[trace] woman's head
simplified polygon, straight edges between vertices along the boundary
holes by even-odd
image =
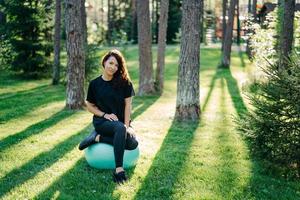
[[[110,75],[113,75],[113,80],[116,84],[118,86],[123,85],[121,84],[126,83],[131,80],[130,79],[127,69],[124,57],[121,52],[115,49],[111,50],[104,55],[102,59],[102,66],[106,72],[107,73]]]

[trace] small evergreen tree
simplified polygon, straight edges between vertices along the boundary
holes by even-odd
[[[265,81],[258,83],[256,93],[250,94],[248,96],[253,107],[252,111],[246,114],[240,119],[238,121],[238,128],[249,140],[254,154],[271,162],[273,166],[278,166],[282,171],[286,176],[294,176],[299,177],[300,173],[300,89],[300,62],[299,58],[288,61],[288,66],[277,66],[280,64],[270,64],[265,68],[262,69],[268,78]]]

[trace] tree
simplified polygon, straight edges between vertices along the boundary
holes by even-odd
[[[54,58],[52,84],[55,85],[59,83],[60,73],[60,41],[61,23],[61,2],[60,0],[56,0],[55,5],[55,21],[54,46]]]
[[[88,45],[87,36],[87,25],[86,18],[87,18],[85,6],[85,0],[81,0],[81,8],[80,6],[81,12],[81,17],[82,27],[83,37],[84,45],[85,51]]]
[[[256,11],[257,4],[257,0],[253,0],[252,7],[252,15],[255,23],[256,21],[257,23],[257,9]]]
[[[283,21],[281,30],[281,43],[280,60],[283,61],[287,58],[288,58],[292,50],[293,41],[294,25],[293,27],[294,22],[295,2],[295,0],[285,0],[284,4]]]
[[[134,44],[135,43],[137,42],[137,10],[136,5],[137,7],[137,1],[135,0],[131,0],[131,25],[130,40],[132,40]]]
[[[50,33],[51,27],[50,19],[49,15],[53,15],[48,9],[51,5],[51,1],[47,0],[43,0],[39,1],[35,0],[12,0],[8,1],[0,1],[1,11],[5,13],[7,20],[4,27],[0,28],[0,34],[2,37],[0,41],[2,47],[4,43],[6,51],[4,56],[6,56],[5,64],[10,65],[12,70],[23,72],[23,74],[34,78],[41,75],[47,71],[49,66],[50,66],[49,51],[52,47],[52,41],[50,48],[48,41]]]
[[[81,0],[66,0],[65,3],[66,30],[67,42],[66,40],[67,56],[67,92],[66,107],[72,109],[77,109],[81,108],[84,104],[84,90],[85,64],[84,43],[81,10]]]
[[[139,55],[139,90],[138,94],[141,95],[148,94],[154,92],[154,87],[152,75],[153,73],[152,59],[151,42],[151,28],[150,17],[149,4],[149,0],[144,0],[142,1],[137,1],[137,11],[138,33]]]
[[[248,56],[248,58],[252,59],[252,54],[250,44],[250,37],[248,36],[246,47],[246,52]],[[248,0],[248,15],[252,14],[251,13],[251,0]],[[252,30],[247,30],[246,33],[246,35],[249,35],[251,31]],[[248,23],[250,22],[249,20]]]
[[[182,17],[181,28],[182,32],[180,52],[180,60],[178,72],[177,90],[177,94],[176,111],[175,118],[181,121],[190,120],[198,120],[200,116],[199,88],[199,79],[200,57],[200,28],[199,30],[200,22],[200,6],[201,4],[199,0],[183,0],[182,9]]]
[[[230,64],[230,60],[232,43],[233,30],[234,14],[236,2],[236,0],[231,0],[228,12],[228,16],[229,16],[227,24],[226,33],[224,38],[224,47],[222,51],[222,58],[219,67],[229,68]]]
[[[224,46],[224,40],[225,42],[224,38],[226,33],[226,20],[227,4],[227,0],[223,0],[222,3],[222,45],[221,50],[223,50]]]
[[[200,15],[200,43],[204,43],[204,1],[200,1],[201,5],[199,6],[201,6]]]
[[[169,15],[168,20],[167,39],[167,43],[174,43],[177,38],[176,39],[178,31],[179,32],[181,16],[181,0],[169,0]]]
[[[0,10],[0,25],[7,23],[6,22],[6,17],[5,13]]]
[[[107,29],[108,27],[106,34],[106,39],[109,45],[111,44],[112,37],[113,25],[114,27],[113,23],[113,19],[111,15],[112,15],[112,0],[108,0],[107,3],[108,10],[107,15]]]
[[[237,11],[237,44],[240,45],[240,38],[241,40],[240,31],[241,31],[240,24],[240,13],[239,4],[239,0],[237,0],[237,4],[236,2],[237,8],[236,7]]]
[[[168,14],[169,0],[165,0],[161,2],[159,22],[159,28],[158,43],[157,60],[156,79],[155,86],[157,87],[154,89],[160,93],[162,93],[164,85],[164,72],[165,58],[166,38],[167,26],[168,18]]]

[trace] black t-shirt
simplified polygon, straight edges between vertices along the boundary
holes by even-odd
[[[118,118],[119,120],[120,121],[124,123],[125,97],[126,98],[136,95],[135,94],[131,81],[126,85],[124,87],[118,88],[113,88],[113,84],[112,81],[107,81],[103,80],[102,76],[99,76],[99,77],[91,81],[88,88],[87,96],[86,100],[91,103],[96,105],[100,110],[108,114],[114,113]],[[107,119],[94,115],[93,120],[95,124],[95,120],[98,123],[104,122]]]

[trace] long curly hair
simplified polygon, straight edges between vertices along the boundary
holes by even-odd
[[[130,82],[131,81],[130,78],[126,65],[125,59],[121,52],[120,51],[116,49],[113,49],[109,51],[102,57],[102,65],[103,69],[105,67],[104,63],[112,56],[117,60],[118,64],[118,70],[114,73],[112,81],[113,83],[113,87],[115,88],[119,88],[124,86]]]

